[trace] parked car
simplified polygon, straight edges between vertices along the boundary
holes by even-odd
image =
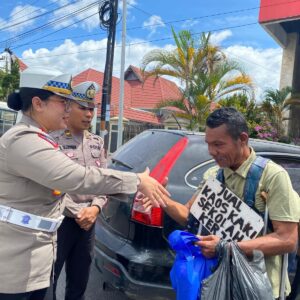
[[[104,282],[124,292],[131,299],[175,299],[175,294],[170,284],[169,274],[174,258],[174,254],[168,246],[167,237],[173,230],[181,228],[159,208],[153,208],[151,214],[140,211],[135,199],[136,195],[109,197],[108,204],[103,210],[96,223],[96,243],[95,248],[96,252],[95,261],[97,267],[102,274]],[[140,134],[121,147],[111,158],[110,168],[126,171],[141,172],[148,166],[151,170],[151,175],[161,181],[167,175],[169,179],[167,187],[174,199],[183,204],[189,200],[202,179],[204,172],[215,164],[208,152],[203,133],[161,130],[149,130]],[[251,140],[250,143],[258,154],[271,159],[280,164],[289,172],[295,189],[300,193],[300,147],[280,143],[258,140]]]

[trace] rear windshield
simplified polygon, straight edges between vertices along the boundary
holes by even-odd
[[[153,169],[161,158],[165,155],[172,146],[183,137],[182,135],[175,133],[166,132],[162,131],[146,131],[144,132],[128,142],[115,153],[111,158],[112,162],[112,166],[116,167],[116,168],[129,171],[130,170],[137,172],[141,172],[147,167]]]

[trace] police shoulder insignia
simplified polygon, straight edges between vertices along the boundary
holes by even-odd
[[[38,136],[49,143],[56,149],[60,148],[59,147],[58,143],[50,136],[42,133],[38,133]]]

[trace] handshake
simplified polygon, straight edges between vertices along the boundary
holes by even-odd
[[[139,173],[138,176],[140,179],[140,183],[138,187],[138,192],[135,199],[135,209],[141,211],[146,212],[150,212],[153,207],[161,207],[165,208],[167,205],[168,197],[170,197],[170,193],[166,190],[165,186],[167,185],[168,179],[166,176],[162,183],[160,183],[149,175],[150,173],[148,167],[143,173]]]

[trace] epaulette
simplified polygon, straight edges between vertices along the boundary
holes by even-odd
[[[50,135],[55,141],[59,143],[60,138],[62,138],[64,134],[64,130],[56,130],[58,131],[54,131],[50,133]]]
[[[91,134],[92,138],[95,140],[96,140],[101,143],[104,143],[103,138],[97,135],[93,134]]]
[[[56,142],[54,138],[53,139],[50,135],[43,133],[37,133],[38,136],[49,143],[56,149],[60,148],[59,147],[58,143]]]

